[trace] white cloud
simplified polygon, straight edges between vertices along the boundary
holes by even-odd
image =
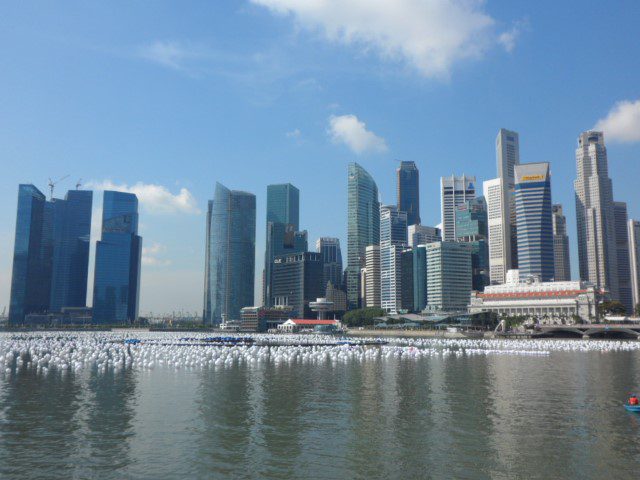
[[[599,120],[594,129],[603,131],[607,140],[625,143],[636,142],[640,141],[640,100],[634,101],[623,101],[616,103],[605,118]]]
[[[203,57],[204,54],[201,48],[193,45],[172,41],[156,41],[152,43],[138,47],[137,52],[138,56],[159,65],[177,70],[185,70],[187,62]]]
[[[171,261],[162,257],[166,251],[166,247],[164,245],[157,243],[153,243],[148,247],[143,246],[142,253],[142,264],[146,266],[164,267],[171,265]]]
[[[173,194],[165,186],[154,184],[146,184],[139,182],[130,186],[126,184],[116,184],[109,180],[105,180],[100,182],[90,182],[84,186],[97,190],[112,190],[132,193],[136,194],[142,208],[149,213],[162,214],[182,213],[193,214],[200,214],[196,200],[189,190],[185,188],[181,188],[178,194]]]
[[[385,140],[366,129],[366,124],[358,119],[355,115],[350,114],[338,116],[333,115],[329,117],[329,127],[328,132],[334,143],[343,143],[356,153],[361,154],[368,151],[375,152],[384,152],[388,150]]]
[[[347,45],[356,45],[367,51],[372,50],[383,58],[406,63],[426,77],[448,77],[453,65],[466,59],[480,58],[489,48],[499,43],[512,51],[517,34],[515,29],[504,36],[496,31],[496,21],[484,11],[485,0],[250,0],[255,4],[263,6],[276,14],[293,16],[299,27],[320,32],[330,41]]]
[[[286,134],[285,134],[287,138],[291,138],[296,139],[300,138],[301,134],[301,132],[300,130],[296,128],[296,129],[286,132]]]

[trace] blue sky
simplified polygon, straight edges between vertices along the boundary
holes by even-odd
[[[256,265],[261,272],[264,245],[266,184],[290,181],[301,190],[301,226],[309,231],[310,245],[320,236],[339,236],[346,256],[346,168],[349,161],[358,161],[376,178],[383,203],[395,202],[395,168],[398,160],[415,160],[421,172],[421,215],[425,225],[439,223],[439,176],[472,173],[481,181],[495,177],[494,137],[501,126],[520,132],[522,162],[551,161],[553,200],[564,205],[568,218],[574,274],[577,266],[573,190],[577,134],[596,125],[604,129],[616,199],[628,201],[630,217],[640,218],[637,185],[640,174],[640,3],[634,0],[609,2],[468,0],[243,0],[225,1],[6,2],[0,9],[0,204],[0,309],[8,303],[18,182],[31,182],[46,192],[47,179],[71,175],[56,187],[60,196],[80,179],[89,186],[135,190],[141,198],[141,230],[146,248],[142,282],[142,311],[202,310],[205,207],[216,181],[258,195]],[[93,198],[99,213],[100,193]]]

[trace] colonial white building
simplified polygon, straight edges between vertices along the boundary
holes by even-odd
[[[483,293],[472,292],[470,304],[468,308],[470,314],[485,311],[495,312],[500,316],[522,316],[544,323],[552,324],[561,322],[574,323],[577,315],[583,322],[595,322],[597,318],[597,302],[601,300],[599,291],[590,283],[579,281],[542,282],[532,277],[520,278],[519,270],[510,270],[507,274],[507,282],[501,285],[486,286]]]

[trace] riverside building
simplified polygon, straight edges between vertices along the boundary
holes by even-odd
[[[381,206],[380,215],[380,294],[381,308],[389,313],[396,314],[402,307],[402,260],[401,255],[407,244],[407,213],[399,210],[395,205]]]
[[[633,302],[634,308],[640,304],[640,221],[630,219],[628,222],[628,231],[630,250],[630,262],[631,278]]]
[[[470,293],[472,289],[472,274],[471,251],[467,244],[455,242],[434,242],[425,246],[427,267],[427,304],[429,309],[434,310],[452,311],[463,310],[467,308]]]
[[[554,256],[554,281],[567,281],[571,280],[569,246],[569,240],[566,231],[566,218],[563,214],[563,209],[561,204],[555,204],[552,208],[553,232]]]
[[[468,176],[464,175],[459,178],[453,175],[449,177],[441,177],[441,205],[442,241],[456,241],[456,236],[455,213],[457,207],[467,201],[476,197],[475,187],[476,178],[473,176]]]
[[[591,323],[597,321],[597,303],[602,300],[601,295],[593,285],[587,282],[579,281],[564,281],[542,282],[538,279],[533,277],[521,277],[519,270],[509,270],[506,283],[502,285],[493,285],[486,287],[484,292],[472,292],[468,309],[469,313],[494,312],[499,316],[514,316],[530,318],[542,323],[573,323],[580,321]]]
[[[617,272],[619,289],[619,300],[625,307],[627,314],[632,315],[634,308],[631,274],[630,251],[628,228],[627,203],[615,201],[614,204],[614,216],[617,262],[618,268]]]

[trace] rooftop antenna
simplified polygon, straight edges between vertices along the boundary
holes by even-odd
[[[63,180],[69,177],[69,175],[65,175],[64,177],[60,178],[54,182],[50,177],[48,185],[50,189],[50,198],[52,201],[53,197],[53,194],[55,185],[56,185]]]
[[[77,181],[76,186],[76,190],[80,190],[78,189],[80,188],[82,184],[81,181],[82,183],[82,178],[81,178]]]

